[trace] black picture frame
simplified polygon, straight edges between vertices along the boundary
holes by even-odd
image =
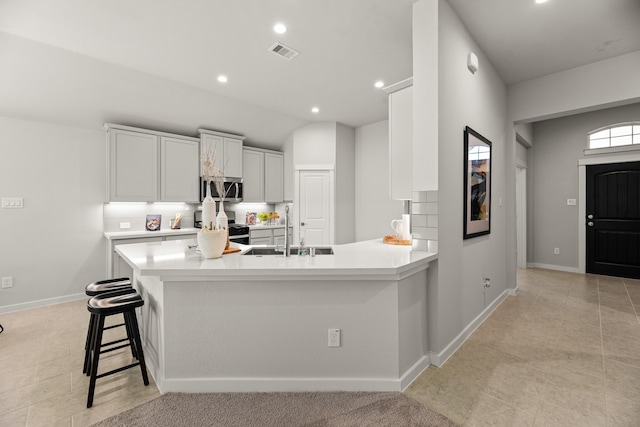
[[[468,239],[484,235],[490,234],[491,202],[491,176],[492,142],[467,126],[464,131],[464,214],[463,239]]]

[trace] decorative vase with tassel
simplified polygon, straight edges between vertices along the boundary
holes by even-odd
[[[227,235],[227,241],[225,249],[228,249],[230,242],[229,243],[228,224],[228,217],[224,209],[224,200],[221,199],[219,206],[219,210],[218,214],[216,218],[216,225],[219,230],[225,230]]]
[[[202,203],[202,227],[207,228],[211,226],[215,226],[217,224],[216,215],[216,209],[215,202],[211,194],[211,181],[207,180],[206,195]]]

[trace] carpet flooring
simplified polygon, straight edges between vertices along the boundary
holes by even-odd
[[[161,427],[187,426],[210,427],[218,426],[267,427],[305,426],[310,427],[330,426],[334,427],[349,426],[391,426],[396,427],[409,426],[413,427],[432,426],[444,427],[457,425],[444,416],[424,406],[415,400],[399,392],[376,392],[372,393],[358,392],[340,392],[308,393],[217,393],[197,394],[167,393],[149,402],[95,424],[96,427],[147,426]]]

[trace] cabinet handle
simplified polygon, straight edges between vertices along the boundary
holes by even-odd
[[[303,226],[306,224],[303,222],[301,222],[300,225]]]

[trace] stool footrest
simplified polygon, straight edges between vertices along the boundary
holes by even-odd
[[[96,376],[96,380],[97,379],[123,371],[140,365],[140,364],[141,363],[138,362],[122,367],[103,373]]]
[[[103,350],[100,351],[100,354],[102,354],[114,351],[120,349],[130,347],[130,344],[124,344],[122,345],[110,348]],[[128,339],[124,339],[122,340],[114,341],[114,342],[103,345],[103,346],[107,345],[111,345],[116,343],[126,341],[128,342]]]
[[[105,326],[103,329],[103,330],[107,330],[112,329],[118,327],[125,326],[125,323],[120,323],[122,324],[118,324],[109,326]]]

